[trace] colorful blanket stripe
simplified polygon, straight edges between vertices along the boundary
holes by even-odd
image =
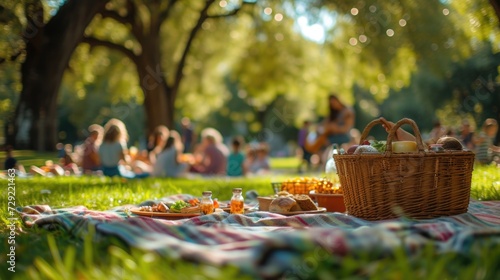
[[[155,251],[165,256],[214,265],[234,265],[246,272],[259,277],[273,277],[279,275],[293,274],[304,253],[308,252],[320,258],[324,252],[340,256],[374,253],[383,256],[402,246],[410,253],[415,252],[430,244],[442,252],[450,251],[466,253],[476,238],[500,237],[500,201],[471,201],[468,213],[454,216],[425,220],[398,219],[372,222],[339,213],[327,213],[306,215],[286,216],[265,212],[255,212],[243,215],[232,215],[224,212],[181,220],[168,220],[143,217],[128,213],[127,209],[136,205],[125,206],[107,211],[93,211],[81,206],[59,209],[54,209],[45,205],[29,206],[19,210],[25,225],[42,227],[51,230],[63,230],[77,237],[84,238],[91,226],[97,234],[96,238],[108,236],[118,237],[132,247]],[[178,195],[161,199],[166,202],[192,198],[190,195]],[[144,205],[152,203],[148,201]]]

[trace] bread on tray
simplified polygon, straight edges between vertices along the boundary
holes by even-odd
[[[318,210],[318,208],[312,199],[307,195],[292,195],[285,191],[281,191],[274,196],[268,197],[258,197],[259,203],[259,211],[266,211],[282,213],[294,212],[305,211],[313,211]]]

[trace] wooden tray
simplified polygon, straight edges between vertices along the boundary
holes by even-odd
[[[130,209],[130,212],[137,215],[142,216],[154,218],[159,218],[171,220],[187,219],[202,215],[199,213],[172,213],[156,212],[142,211],[138,209],[140,208],[132,208],[134,209]]]

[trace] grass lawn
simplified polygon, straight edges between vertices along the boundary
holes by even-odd
[[[75,239],[71,234],[61,231],[50,232],[40,229],[27,228],[18,221],[16,231],[16,273],[12,273],[7,270],[7,254],[10,245],[6,242],[11,229],[7,227],[9,217],[7,199],[7,190],[1,193],[0,211],[2,243],[0,245],[0,279],[246,279],[233,267],[216,268],[170,259],[151,253],[130,249],[119,240],[109,239],[94,241],[90,234],[86,240]],[[15,201],[18,206],[46,204],[56,208],[83,205],[91,209],[104,210],[127,204],[135,204],[148,200],[180,193],[200,194],[204,190],[212,190],[213,196],[223,200],[230,199],[232,187],[241,187],[245,191],[253,189],[263,196],[273,193],[269,182],[281,177],[299,176],[293,173],[282,173],[277,177],[253,178],[229,180],[223,179],[148,179],[124,181],[117,178],[83,177],[72,177],[17,179]],[[340,260],[334,257],[322,259],[311,267],[306,275],[312,279],[348,278],[353,279],[440,279],[444,278],[457,279],[493,279],[500,274],[498,263],[500,259],[500,247],[493,242],[471,242],[471,254],[466,256],[455,253],[438,253],[431,247],[418,254],[418,257],[410,257],[402,250],[384,259],[374,259],[370,256],[349,256]],[[500,200],[500,173],[498,168],[493,166],[476,167],[473,174],[472,197],[483,200]],[[26,152],[17,155],[24,165],[43,163],[43,159],[48,159],[52,154],[37,155]],[[298,162],[296,158],[272,160],[273,168],[295,172]],[[2,180],[6,186],[7,181]]]

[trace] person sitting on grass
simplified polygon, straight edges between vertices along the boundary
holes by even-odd
[[[500,153],[500,147],[493,144],[498,130],[498,122],[492,118],[488,118],[483,122],[482,130],[479,134],[474,140],[474,143],[476,147],[476,159],[479,163],[484,164],[488,164],[492,163],[493,159],[493,153]]]
[[[125,126],[120,120],[115,119],[111,119],[105,126],[103,142],[99,148],[99,156],[101,160],[101,166],[103,175],[110,177],[119,176],[126,178],[139,178],[146,177],[150,174],[146,173],[137,174],[128,168],[129,166],[129,162],[127,154],[126,140],[128,136]]]
[[[218,175],[226,175],[227,158],[229,151],[223,143],[221,134],[213,128],[207,128],[202,131],[202,143],[197,147],[198,151],[195,155],[196,159],[194,163],[190,168],[190,172],[209,176]]]
[[[186,163],[181,161],[181,156],[184,149],[181,137],[179,133],[175,131],[170,131],[170,135],[166,142],[165,147],[163,151],[157,155],[156,161],[153,168],[153,176],[158,177],[168,177],[175,178],[184,176],[187,170],[188,166]]]
[[[79,167],[76,162],[78,161],[74,152],[73,151],[73,146],[70,144],[66,144],[64,147],[65,152],[64,157],[60,159],[60,164],[64,170],[65,171],[65,175],[69,175],[72,173],[76,175],[80,175],[81,173]]]
[[[269,149],[267,144],[262,142],[252,149],[251,154],[248,159],[249,159],[245,164],[248,169],[248,173],[258,175],[266,174],[270,172],[270,168]]]
[[[98,151],[100,145],[102,140],[103,130],[102,125],[94,124],[88,127],[89,135],[83,145],[83,152],[81,162],[81,166],[85,174],[90,174],[96,172],[100,169],[100,159]]]

